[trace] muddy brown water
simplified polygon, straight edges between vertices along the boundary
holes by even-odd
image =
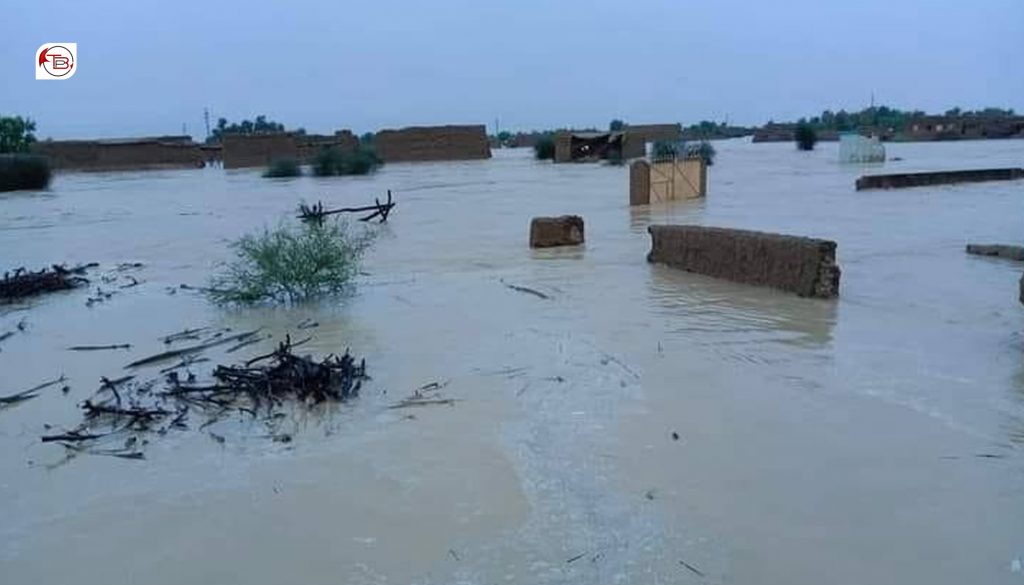
[[[1024,164],[1024,141],[888,145],[902,161],[864,167],[839,166],[833,143],[799,154],[789,146],[720,142],[706,201],[629,209],[625,167],[535,164],[525,151],[499,151],[491,162],[390,165],[371,178],[266,180],[256,171],[199,171],[61,175],[48,193],[0,196],[0,263],[5,267],[63,262],[145,263],[131,273],[144,283],[87,308],[85,290],[59,294],[0,311],[0,331],[25,318],[28,329],[0,343],[0,395],[20,390],[65,373],[73,390],[65,397],[57,388],[0,414],[0,583],[119,583],[736,583],[741,584],[1022,583],[1012,562],[1024,554],[1024,309],[1016,299],[1021,263],[965,255],[965,242],[1019,242],[1024,183],[991,183],[894,191],[853,191],[861,173],[1018,165]],[[306,351],[325,353],[349,348],[366,357],[372,378],[360,399],[328,412],[292,415],[284,425],[295,441],[275,444],[242,417],[211,427],[225,442],[196,431],[171,433],[147,446],[145,462],[84,455],[63,463],[62,447],[38,442],[46,423],[71,427],[79,419],[74,405],[130,361],[164,349],[157,338],[190,326],[216,325],[284,334],[308,317],[320,323]],[[232,237],[292,215],[299,200],[358,206],[391,188],[399,204],[379,233],[354,298],[291,308],[222,310],[177,285],[203,285]],[[840,299],[829,302],[724,282],[646,264],[647,225],[672,222],[741,227],[836,239],[843,273]],[[588,242],[580,249],[530,251],[526,244],[531,216],[566,213],[585,216]],[[403,410],[386,408],[425,383],[446,380],[455,405]],[[132,343],[131,351],[69,352],[69,345]],[[266,341],[228,356],[210,351],[215,359],[241,359],[270,349]],[[549,301],[508,289],[502,281],[543,291]]]

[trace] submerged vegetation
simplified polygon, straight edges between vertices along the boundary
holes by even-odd
[[[713,145],[707,140],[703,140],[693,143],[687,143],[684,154],[688,158],[702,158],[707,166],[713,166],[716,153]]]
[[[45,157],[25,154],[0,154],[0,192],[19,190],[37,190],[44,189],[49,185],[51,178],[51,170],[49,162]]]
[[[798,150],[809,151],[813,150],[818,139],[815,129],[810,124],[803,122],[798,124],[795,130],[795,138]]]
[[[284,124],[270,120],[264,115],[257,115],[254,121],[246,119],[239,123],[229,123],[226,118],[219,118],[215,127],[211,130],[210,135],[207,139],[207,143],[219,143],[223,141],[223,137],[228,134],[242,134],[246,135],[279,133],[287,131]],[[295,130],[296,134],[305,134],[303,127]]]
[[[301,176],[302,172],[301,167],[297,161],[293,159],[283,159],[272,162],[268,169],[264,172],[263,177],[268,178],[284,178]]]
[[[555,144],[554,139],[550,134],[546,134],[538,139],[534,145],[534,155],[537,160],[554,160],[555,154]]]
[[[678,158],[696,158],[703,159],[705,163],[709,166],[713,165],[716,152],[712,144],[706,140],[702,140],[697,142],[683,142],[679,143],[670,141],[657,141],[652,144],[652,159],[656,161],[663,160],[670,160]]]
[[[324,148],[313,161],[312,169],[315,176],[367,175],[375,170],[384,163],[377,155],[374,149],[368,146],[360,145],[356,150],[350,153],[346,153],[335,147]]]
[[[29,152],[31,144],[36,141],[34,133],[36,126],[35,121],[19,116],[0,116],[0,154],[19,153],[25,153]]]
[[[372,235],[368,232],[353,234],[345,222],[335,221],[296,225],[283,225],[244,236],[231,244],[235,254],[234,260],[223,265],[222,272],[213,278],[208,293],[212,300],[221,304],[253,304],[265,302],[296,302],[317,297],[348,292],[357,273],[361,257],[372,241]]]

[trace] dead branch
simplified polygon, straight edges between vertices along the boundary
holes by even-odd
[[[93,351],[104,350],[127,349],[132,348],[131,344],[123,344],[99,345],[92,346],[94,345],[72,346],[67,349],[73,351]]]
[[[164,352],[135,361],[125,366],[125,369],[137,367],[171,359],[177,357],[201,352],[207,349],[234,341],[239,341],[253,336],[259,333],[263,329],[258,329],[220,339],[197,345]]]
[[[305,222],[320,224],[327,216],[344,213],[358,213],[372,211],[372,213],[359,219],[359,221],[366,222],[379,217],[379,223],[385,223],[391,211],[396,205],[392,198],[392,193],[388,189],[386,202],[382,203],[376,197],[374,205],[357,207],[341,208],[331,210],[325,209],[323,203],[319,201],[310,207],[303,203],[299,204],[299,213],[298,218]]]
[[[6,396],[0,396],[0,405],[5,405],[14,404],[36,397],[39,391],[51,386],[64,382],[66,379],[63,373],[59,378],[46,382],[40,384],[32,388],[18,392],[14,394]]]
[[[507,283],[503,280],[500,281],[508,288],[515,291],[536,296],[539,298],[547,300],[550,299],[550,296],[543,293],[534,289],[528,287]]]
[[[87,284],[89,280],[80,275],[85,274],[86,269],[98,266],[95,262],[68,269],[62,265],[57,265],[37,271],[29,271],[22,267],[10,272],[5,272],[3,277],[0,281],[0,300],[7,301],[56,291],[72,289]]]

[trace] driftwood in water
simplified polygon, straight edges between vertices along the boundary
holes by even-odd
[[[155,388],[159,380],[137,383],[129,376],[115,380],[105,380],[94,395],[80,404],[84,420],[75,429],[42,436],[42,441],[60,443],[72,451],[116,456],[131,459],[142,459],[138,446],[147,442],[143,437],[152,435],[165,436],[170,430],[188,430],[190,415],[196,415],[205,418],[198,430],[238,413],[244,413],[271,424],[285,416],[284,409],[292,407],[309,407],[326,402],[341,402],[357,395],[366,376],[364,360],[357,362],[347,351],[341,356],[330,355],[319,361],[295,354],[293,350],[298,344],[287,338],[273,352],[254,358],[243,364],[217,366],[206,381],[197,382],[192,374],[184,381],[177,371],[169,370],[162,378],[162,388]],[[280,442],[291,441],[291,435],[272,433],[271,437]],[[114,449],[105,448],[114,440],[125,445]],[[239,336],[214,342],[223,343]],[[250,337],[257,332],[242,334]]]
[[[379,223],[385,223],[391,210],[395,207],[390,189],[388,190],[386,202],[382,203],[375,197],[375,205],[347,208],[341,208],[330,210],[325,209],[322,201],[310,206],[300,204],[298,218],[304,221],[318,224],[323,222],[324,218],[330,215],[345,213],[358,213],[370,211],[371,213],[358,219],[359,221],[366,222],[379,217]]]
[[[167,351],[144,358],[133,362],[125,366],[126,369],[142,366],[196,353],[201,352],[207,349],[234,341],[239,341],[253,336],[260,332],[260,328],[251,331],[192,346]]]
[[[84,285],[89,282],[83,275],[87,269],[99,266],[95,262],[73,268],[67,268],[61,265],[57,265],[37,271],[29,271],[22,267],[10,272],[5,272],[3,277],[0,281],[0,301],[8,301],[37,295],[45,293],[71,289]]]
[[[549,300],[550,296],[537,290],[527,287],[509,283],[507,283],[503,280],[500,281],[508,288],[514,291],[535,296],[542,299]]]
[[[126,349],[132,348],[131,344],[126,343],[124,344],[96,345],[88,345],[72,346],[68,348],[71,351],[98,351],[103,350]]]
[[[46,382],[40,384],[32,388],[18,392],[14,394],[5,396],[0,396],[0,405],[10,405],[19,403],[37,396],[39,391],[46,388],[61,383],[67,379],[62,374],[59,378]]]

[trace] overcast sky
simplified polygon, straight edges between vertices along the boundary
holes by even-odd
[[[320,132],[349,127],[357,132],[415,124],[484,123],[514,130],[563,126],[605,126],[614,116],[632,122],[695,122],[705,118],[749,125],[794,118],[828,109],[856,109],[869,105],[873,91],[877,103],[933,111],[994,105],[1024,111],[1024,0],[848,0],[733,1],[729,0],[526,0],[514,1],[472,0],[252,1],[5,0],[3,32],[0,36],[0,113],[28,115],[37,120],[39,137],[67,138],[181,133],[183,122],[194,136],[204,136],[203,110],[234,120],[262,113],[289,126]],[[77,41],[80,67],[72,80],[35,81],[33,56],[40,43]]]

